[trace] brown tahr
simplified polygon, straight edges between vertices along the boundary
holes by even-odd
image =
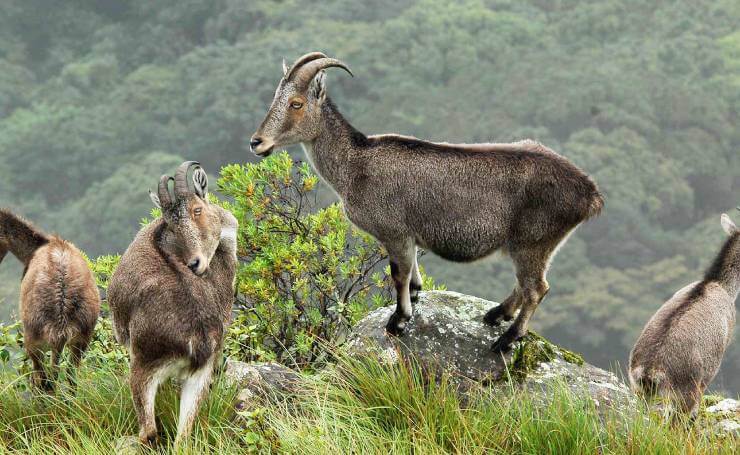
[[[76,371],[93,335],[100,308],[100,297],[93,275],[80,251],[71,243],[56,236],[49,236],[9,211],[0,209],[0,263],[9,251],[24,265],[20,297],[20,311],[23,327],[25,349],[33,364],[32,384],[36,387],[51,391],[58,375],[60,357],[65,346],[69,347],[71,364],[68,377],[74,388]],[[51,363],[49,368],[44,367],[44,356],[51,350]]]
[[[682,411],[693,416],[697,411],[704,391],[719,370],[725,350],[731,340],[735,324],[735,304],[740,288],[740,231],[726,213],[721,216],[721,225],[729,237],[702,280],[688,285],[680,290],[659,309],[647,323],[630,354],[629,365],[629,378],[633,389],[649,398],[658,395],[668,398]]]
[[[154,410],[156,392],[161,383],[173,375],[183,378],[176,444],[180,443],[190,432],[201,401],[207,394],[214,366],[218,363],[233,301],[236,264],[236,240],[237,222],[232,214],[207,200],[207,174],[197,166],[192,175],[194,190],[189,189],[187,178],[188,170],[199,163],[186,161],[177,170],[174,178],[162,175],[156,195],[150,193],[153,201],[162,211],[162,217],[152,222],[141,230],[123,255],[109,285],[108,296],[117,340],[129,349],[131,370],[130,383],[139,425],[139,439],[145,443],[155,442],[157,435]],[[174,195],[170,194],[169,181],[174,180]]]
[[[397,293],[397,308],[386,327],[390,333],[401,334],[412,315],[412,305],[422,285],[417,264],[417,246],[429,250],[450,261],[470,262],[490,255],[499,249],[509,254],[516,268],[517,285],[503,304],[490,310],[486,317],[488,323],[497,324],[502,320],[511,320],[519,309],[517,320],[491,347],[496,351],[509,350],[511,343],[526,335],[529,319],[549,289],[546,274],[553,256],[577,225],[601,212],[603,200],[594,182],[583,172],[565,158],[537,142],[527,140],[508,144],[459,144],[435,143],[393,134],[366,136],[347,122],[327,95],[324,69],[337,66],[351,73],[345,64],[316,51],[301,57],[289,68],[285,66],[273,100],[264,120],[252,137],[250,145],[256,155],[267,156],[277,147],[301,143],[313,167],[341,199],[347,216],[354,224],[379,240],[388,251],[392,275]]]

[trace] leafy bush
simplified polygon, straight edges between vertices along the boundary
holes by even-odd
[[[19,321],[8,325],[0,323],[0,366],[15,360],[20,357],[20,349],[23,343],[22,334],[20,330],[21,324]]]
[[[99,288],[107,291],[109,281],[120,261],[120,255],[105,255],[99,257],[93,261],[88,259],[87,260],[89,266],[95,276],[96,282]]]
[[[316,186],[319,179],[311,173],[307,164],[293,161],[284,151],[256,164],[225,166],[218,183],[220,192],[231,198],[231,202],[222,204],[239,219],[239,255],[243,264],[238,273],[239,309],[231,329],[227,349],[229,355],[244,359],[270,359],[300,366],[305,366],[322,358],[326,352],[325,347],[340,342],[350,327],[370,310],[391,303],[391,294],[386,271],[379,266],[387,256],[375,239],[353,227],[347,220],[338,203],[316,210]]]

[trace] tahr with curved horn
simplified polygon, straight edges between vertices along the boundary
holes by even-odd
[[[528,321],[549,289],[546,274],[554,254],[578,225],[601,212],[603,200],[595,183],[583,172],[564,157],[534,141],[505,144],[459,144],[435,143],[393,134],[366,136],[347,122],[327,95],[324,69],[338,67],[352,74],[347,64],[314,51],[301,57],[284,73],[265,118],[251,139],[251,148],[258,156],[267,156],[277,147],[301,143],[314,168],[342,200],[346,214],[353,223],[379,240],[388,252],[397,298],[396,310],[386,326],[391,334],[401,334],[412,315],[412,301],[416,300],[421,281],[416,260],[417,247],[422,247],[452,261],[467,262],[483,258],[498,250],[507,252],[516,266],[517,284],[509,297],[487,314],[486,321],[493,324],[512,319],[518,309],[519,314],[514,323],[493,345],[494,351],[504,351],[527,333]]]
[[[130,384],[139,423],[139,439],[145,443],[152,443],[157,436],[154,414],[155,395],[160,384],[172,375],[184,378],[180,398],[180,411],[176,443],[180,443],[190,432],[201,401],[207,393],[214,365],[218,363],[224,336],[230,317],[233,300],[236,265],[236,243],[237,221],[231,213],[210,202],[207,196],[207,177],[196,161],[188,161],[179,166],[174,178],[163,175],[159,181],[157,195],[150,193],[151,200],[162,210],[162,217],[145,226],[127,249],[110,281],[108,296],[117,340],[128,348],[131,360]],[[193,191],[188,187],[187,172],[193,167]],[[174,180],[174,195],[170,194],[168,184]]]

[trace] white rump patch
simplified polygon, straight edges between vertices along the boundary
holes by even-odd
[[[582,224],[580,223],[572,228],[561,240],[558,244],[553,250],[548,259],[546,265],[546,270],[550,270],[549,269],[554,258],[558,253],[562,247],[570,238],[577,228]]]

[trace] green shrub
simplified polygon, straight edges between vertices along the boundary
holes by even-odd
[[[325,347],[340,343],[350,327],[370,310],[391,303],[391,294],[386,272],[381,266],[387,256],[377,242],[350,224],[337,203],[317,210],[315,189],[319,179],[311,173],[307,164],[294,162],[285,151],[255,164],[225,166],[218,182],[220,191],[232,200],[222,204],[239,219],[239,255],[243,264],[238,271],[239,310],[231,329],[227,347],[229,356],[245,359],[276,360],[293,365],[306,366],[323,358],[326,352]]]

